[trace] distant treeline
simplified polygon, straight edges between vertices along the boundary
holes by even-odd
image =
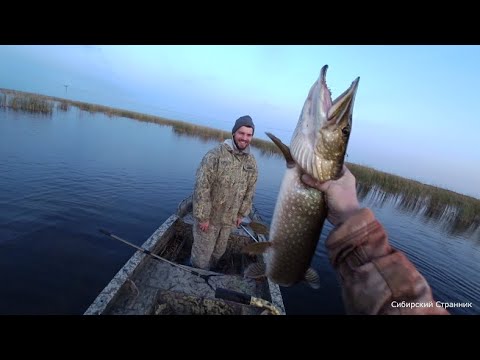
[[[368,198],[379,205],[391,200],[397,207],[415,214],[421,213],[428,219],[440,220],[451,234],[474,232],[480,225],[480,200],[475,198],[437,187],[421,183],[417,181],[386,173],[369,167],[351,163],[346,164],[357,179],[358,193],[361,199]],[[191,136],[206,140],[214,140],[221,141],[231,136],[230,132],[180,121],[110,107],[37,94],[29,93],[6,89],[0,89],[0,108],[4,108],[50,115],[56,109],[60,111],[68,111],[71,106],[90,113],[102,113],[110,117],[118,116],[171,127],[176,134]],[[254,138],[251,144],[265,155],[282,156],[277,147],[270,141]]]

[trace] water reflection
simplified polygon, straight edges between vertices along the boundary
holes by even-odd
[[[451,235],[462,235],[469,238],[474,238],[478,239],[478,230],[480,227],[480,216],[476,214],[464,214],[469,210],[464,208],[455,206],[447,203],[440,203],[432,199],[428,196],[419,196],[416,194],[410,194],[407,190],[403,192],[391,193],[387,192],[376,186],[374,186],[357,181],[357,192],[360,200],[365,200],[381,207],[387,204],[396,208],[400,211],[410,214],[412,216],[420,215],[420,220],[424,223],[434,223],[445,231]]]

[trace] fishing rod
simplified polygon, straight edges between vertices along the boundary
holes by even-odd
[[[256,239],[246,228],[243,224],[240,224],[240,225],[243,229],[255,242],[259,242],[260,241]]]
[[[140,251],[145,254],[150,256],[157,260],[165,262],[173,266],[181,269],[190,273],[203,279],[210,288],[215,291],[212,285],[209,283],[210,277],[217,276],[223,276],[223,274],[213,274],[205,275],[191,269],[183,265],[175,263],[157,255],[148,250],[147,250],[117,236],[110,232],[103,229],[98,229],[101,233],[109,237],[122,242]]]

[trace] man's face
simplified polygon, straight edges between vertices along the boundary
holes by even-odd
[[[233,135],[233,136],[235,143],[238,148],[239,149],[243,151],[250,143],[253,136],[253,129],[249,127],[243,126],[242,125]]]

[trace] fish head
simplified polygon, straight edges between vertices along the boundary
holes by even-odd
[[[352,127],[353,110],[355,98],[360,78],[358,76],[347,89],[333,101],[330,90],[327,85],[326,80],[327,64],[321,68],[320,76],[311,88],[301,113],[298,123],[291,140],[290,150],[293,158],[303,171],[321,182],[338,178],[341,174],[348,143]]]

